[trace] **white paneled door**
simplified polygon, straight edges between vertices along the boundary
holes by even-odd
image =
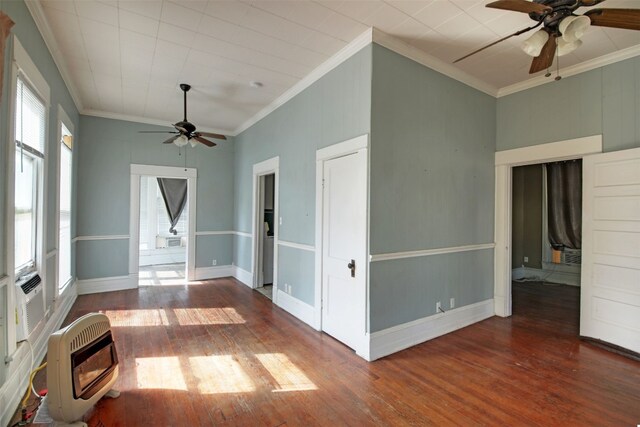
[[[601,340],[640,353],[640,149],[628,150],[589,156],[583,159],[584,189],[583,212],[583,254],[580,335]]]
[[[365,337],[366,319],[366,250],[367,216],[367,152],[365,148],[353,153],[325,161],[323,165],[322,260],[322,330],[354,349],[359,349]]]

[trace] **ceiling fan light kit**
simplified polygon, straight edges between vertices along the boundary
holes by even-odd
[[[569,43],[575,42],[579,40],[584,34],[591,24],[591,20],[586,16],[576,16],[572,15],[565,18],[560,22],[559,26],[559,30],[562,35],[563,40]]]
[[[540,55],[542,49],[549,39],[549,35],[546,31],[541,29],[535,33],[522,43],[522,49],[528,56],[536,57]]]
[[[511,11],[528,14],[535,24],[515,32],[480,48],[454,61],[456,63],[510,38],[523,34],[541,26],[543,27],[527,39],[521,46],[523,51],[527,54],[534,57],[528,74],[534,74],[550,68],[556,58],[570,53],[582,45],[581,38],[590,26],[595,26],[633,30],[640,30],[640,9],[619,9],[601,8],[588,10],[582,15],[574,14],[580,7],[592,7],[604,2],[604,0],[498,0],[487,4],[486,7]]]

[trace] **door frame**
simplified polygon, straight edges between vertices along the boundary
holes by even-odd
[[[263,204],[261,201],[261,179],[267,175],[274,174],[274,225],[273,284],[272,303],[277,304],[278,286],[278,273],[279,209],[279,155],[253,165],[253,170],[252,181],[253,185],[252,194],[252,263],[252,277],[251,288],[254,289],[258,288],[258,284],[261,277],[258,270],[258,265],[261,258],[262,239],[264,223],[263,215],[260,215],[260,209]]]
[[[314,328],[322,331],[322,295],[323,289],[322,285],[323,267],[323,224],[324,200],[323,196],[324,162],[358,152],[363,149],[367,150],[367,159],[366,172],[367,178],[366,213],[366,226],[365,241],[361,242],[365,249],[365,254],[369,254],[369,226],[370,222],[369,201],[370,188],[369,171],[370,165],[369,148],[369,135],[365,134],[316,151],[316,197],[315,240],[316,244],[315,255],[314,315]],[[364,269],[366,293],[365,310],[365,329],[363,336],[363,342],[355,348],[357,354],[361,355],[368,360],[369,348],[368,330],[369,326],[368,318],[369,308],[369,261]]]
[[[494,308],[496,316],[507,317],[512,315],[511,275],[512,263],[512,168],[519,166],[583,158],[586,155],[602,153],[602,134],[593,136],[585,137],[496,152],[495,157],[495,209],[494,236],[495,240],[494,257]]]
[[[137,288],[139,284],[139,231],[140,225],[140,181],[142,176],[187,179],[188,187],[188,194],[187,199],[189,214],[187,232],[188,236],[186,254],[186,270],[187,282],[196,280],[195,256],[196,250],[196,238],[195,234],[196,224],[197,171],[195,168],[174,167],[137,164],[130,164],[130,195],[129,258],[129,274],[135,278]]]

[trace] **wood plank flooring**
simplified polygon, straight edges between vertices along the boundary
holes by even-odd
[[[121,369],[117,385],[122,394],[118,399],[104,399],[84,418],[90,426],[354,426],[455,425],[634,426],[640,423],[640,363],[578,340],[578,288],[537,284],[514,284],[513,317],[487,320],[369,364],[339,342],[308,327],[234,279],[218,279],[197,285],[152,287],[79,297],[66,321],[92,311],[104,311],[112,320]]]

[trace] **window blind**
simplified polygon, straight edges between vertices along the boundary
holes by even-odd
[[[20,148],[33,154],[43,158],[45,149],[46,113],[45,105],[39,97],[26,81],[18,74],[17,82],[15,128],[16,142]]]

